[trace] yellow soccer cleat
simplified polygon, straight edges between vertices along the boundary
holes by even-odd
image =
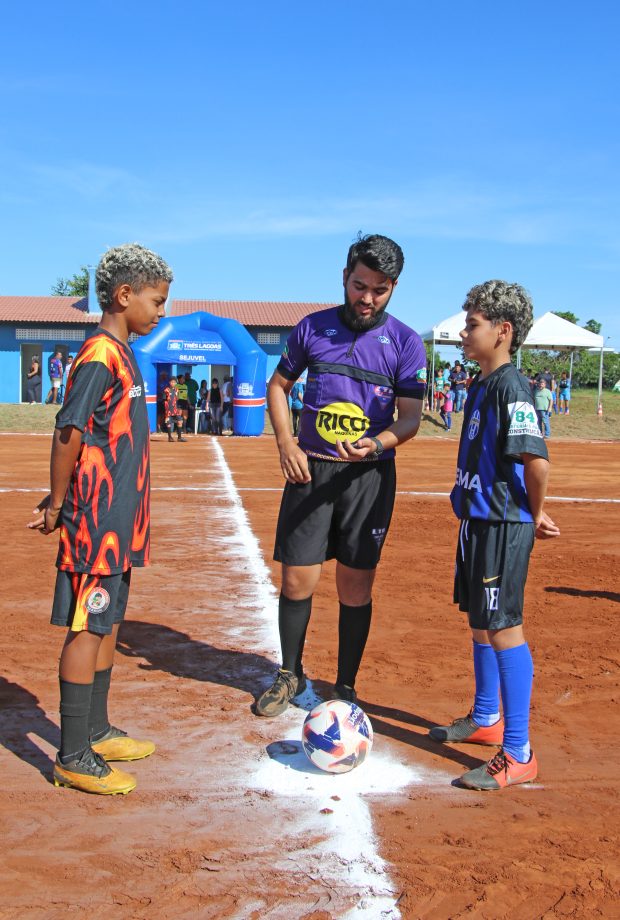
[[[128,737],[127,733],[110,725],[108,732],[101,738],[95,742],[91,742],[92,749],[107,761],[132,761],[142,759],[152,754],[156,750],[153,742],[146,740],[142,741]]]
[[[108,765],[102,757],[88,747],[79,757],[64,765],[57,756],[54,766],[53,776],[54,786],[63,786],[90,793],[103,795],[126,794],[133,790],[137,784],[135,777]]]

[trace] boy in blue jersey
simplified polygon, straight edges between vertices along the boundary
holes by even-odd
[[[285,350],[269,384],[268,404],[286,484],[279,513],[274,558],[282,564],[282,585],[279,603],[279,627],[283,661],[273,684],[256,701],[255,712],[262,717],[279,716],[307,687],[302,658],[314,593],[325,560],[336,558],[336,585],[339,602],[339,645],[335,697],[355,702],[355,682],[370,629],[372,610],[372,584],[390,524],[395,494],[395,448],[415,435],[419,427],[426,384],[426,354],[419,335],[385,311],[405,262],[402,250],[394,241],[378,234],[360,238],[350,247],[343,275],[345,303],[305,317],[291,332]],[[287,398],[295,383],[307,368],[307,378],[297,442],[291,434]]]
[[[465,328],[460,334],[466,359],[477,361],[481,369],[470,388],[465,408],[457,465],[456,482],[451,494],[452,509],[460,520],[453,599],[468,616],[472,631],[475,684],[474,704],[469,714],[447,726],[436,726],[429,732],[434,741],[501,744],[500,751],[483,765],[461,776],[460,783],[468,789],[497,790],[507,786],[531,781],[537,776],[537,763],[529,741],[529,712],[533,673],[532,658],[523,633],[522,607],[529,558],[535,539],[559,536],[559,529],[543,510],[549,468],[546,446],[539,427],[528,382],[509,360],[524,340],[533,322],[532,302],[522,286],[492,280],[472,288],[462,309],[467,311]],[[500,693],[504,714],[500,717]]]

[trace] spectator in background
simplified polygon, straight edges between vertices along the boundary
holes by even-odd
[[[218,378],[213,377],[208,400],[211,419],[212,433],[218,435],[222,435],[222,394],[219,385]]]
[[[460,362],[456,361],[453,369],[450,374],[450,380],[451,388],[455,394],[454,403],[454,413],[462,411],[466,395],[466,389],[467,373],[463,368]]]
[[[571,381],[566,372],[562,372],[558,385],[559,395],[559,410],[560,414],[568,415],[569,413],[571,396]]]
[[[440,395],[440,415],[444,423],[446,430],[450,431],[452,422],[453,398],[453,394],[449,384],[445,384],[443,391]]]
[[[176,377],[171,377],[168,385],[164,391],[164,399],[165,403],[164,408],[165,424],[168,434],[168,441],[173,441],[172,431],[176,428],[178,441],[185,442],[186,440],[182,435],[183,423],[183,418],[178,405],[178,383]]]
[[[301,412],[303,408],[304,386],[302,381],[298,379],[294,384],[290,392],[292,420],[292,427],[293,435],[297,436],[298,434]]]
[[[435,375],[431,411],[441,411],[442,397],[444,389],[443,369],[440,367],[436,370]]]
[[[446,384],[450,385],[451,366],[450,362],[446,362],[443,371],[443,381],[442,392]]]
[[[42,377],[41,372],[40,359],[38,355],[33,355],[31,361],[30,369],[27,373],[27,400],[29,404],[40,403],[42,392]]]
[[[188,426],[193,432],[195,429],[195,410],[197,402],[197,396],[199,388],[197,381],[194,380],[192,376],[192,371],[191,369],[185,372],[185,382],[188,394]]]
[[[51,382],[51,386],[45,401],[48,404],[57,404],[59,390],[62,383],[63,372],[62,355],[62,351],[56,350],[49,362],[49,374]]]
[[[225,375],[223,380],[222,393],[222,424],[223,434],[228,434],[232,435],[233,431],[233,407],[232,380],[229,375]]]
[[[546,381],[542,375],[537,382],[534,397],[534,404],[539,426],[544,438],[550,437],[550,415],[553,403],[553,399],[550,391],[546,386]]]
[[[183,420],[183,427],[185,432],[187,433],[188,425],[189,407],[188,394],[188,389],[185,378],[185,374],[183,373],[178,375],[177,382],[177,388],[178,408]]]

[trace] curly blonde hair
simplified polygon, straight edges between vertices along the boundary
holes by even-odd
[[[154,286],[161,281],[172,282],[173,274],[169,266],[159,255],[137,243],[126,243],[108,250],[101,259],[97,267],[95,278],[96,295],[102,310],[108,310],[112,304],[114,292],[121,284],[129,284],[135,292],[139,292],[146,286]]]
[[[520,285],[499,280],[491,280],[475,286],[468,293],[462,309],[466,311],[471,310],[479,312],[494,325],[507,321],[511,323],[513,332],[509,353],[514,354],[523,343],[533,324],[533,304],[527,291]]]

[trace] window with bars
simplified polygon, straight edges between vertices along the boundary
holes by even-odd
[[[265,344],[276,345],[280,344],[280,334],[272,332],[258,332],[257,336],[257,340],[258,344]]]
[[[67,328],[21,328],[17,327],[15,331],[16,339],[22,341],[26,340],[43,341],[85,341],[85,333],[83,329]]]

